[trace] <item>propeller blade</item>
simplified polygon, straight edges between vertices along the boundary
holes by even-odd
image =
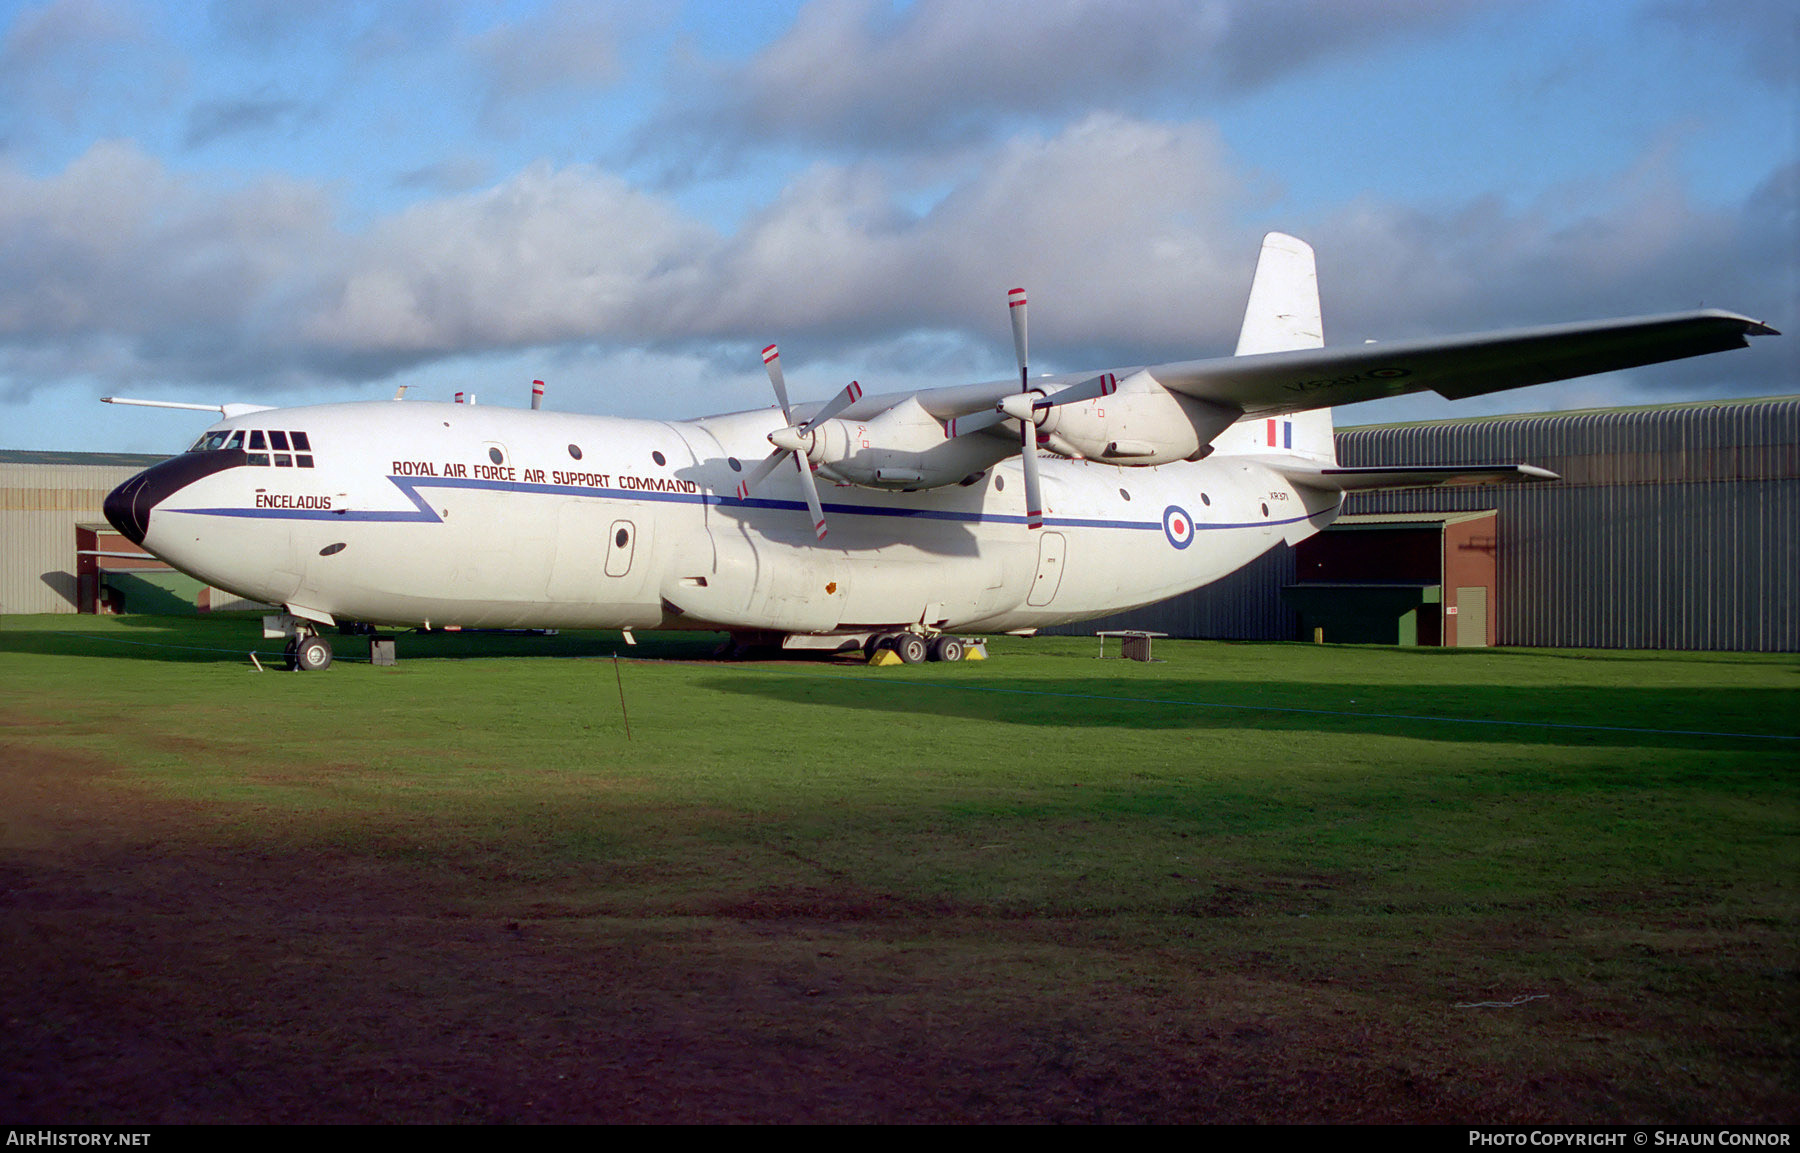
[[[863,391],[859,383],[853,380],[802,427],[809,429],[814,428],[833,418],[839,413],[862,397]]]
[[[1020,368],[1022,391],[1028,390],[1027,364],[1028,360],[1027,302],[1025,290],[1021,287],[1011,289],[1008,294],[1009,308],[1017,361]]]
[[[817,540],[823,541],[828,533],[812,468],[804,456],[799,453],[794,453],[793,458],[799,470],[804,494]]]
[[[744,499],[764,482],[778,465],[783,457],[790,455],[787,450],[778,448],[764,459],[758,467],[747,477],[738,484],[737,493],[738,499]]]
[[[1026,513],[1026,526],[1028,530],[1042,529],[1043,517],[1037,446],[1037,426],[1029,421],[1023,421],[1021,425],[1021,456],[1023,467]]]
[[[1035,400],[1032,406],[1034,410],[1041,410],[1073,403],[1077,403],[1112,395],[1118,388],[1116,376],[1111,373],[1106,373],[1048,397]]]
[[[1006,415],[997,408],[955,417],[945,422],[945,439],[952,439],[988,428],[1006,419]]]
[[[1029,385],[1028,354],[1027,301],[1025,290],[1021,287],[1009,290],[1008,299],[1015,350],[1020,372],[1021,396],[1003,401],[999,407],[1000,413],[1005,413],[1008,402],[1024,401],[1029,407],[1020,421],[1021,437],[1021,457],[1023,468],[1027,530],[1041,529],[1043,516],[1037,445],[1036,404]]]
[[[784,376],[780,363],[778,346],[772,343],[762,351],[762,357],[777,399],[787,423],[792,426],[791,408],[785,386]]]

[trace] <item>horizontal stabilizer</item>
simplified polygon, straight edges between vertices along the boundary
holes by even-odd
[[[1294,483],[1325,491],[1355,491],[1380,489],[1455,486],[1559,480],[1557,473],[1527,464],[1479,466],[1457,465],[1382,467],[1310,467],[1283,461],[1274,467]]]

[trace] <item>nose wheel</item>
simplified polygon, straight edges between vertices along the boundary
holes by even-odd
[[[290,641],[286,651],[289,668],[298,671],[321,671],[329,667],[333,658],[332,648],[324,637],[316,635],[305,635]]]

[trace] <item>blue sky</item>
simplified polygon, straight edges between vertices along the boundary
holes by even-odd
[[[186,445],[205,417],[98,405],[100,395],[280,404],[476,392],[484,403],[526,404],[531,379],[547,379],[553,408],[673,418],[768,404],[758,349],[777,339],[796,397],[826,397],[853,376],[877,392],[997,378],[1011,369],[1005,289],[1030,288],[1034,368],[1072,371],[1230,352],[1262,233],[1276,228],[1308,238],[1319,254],[1328,343],[1435,334],[1699,307],[1729,307],[1793,334],[1800,325],[1800,12],[1786,0],[1531,3],[1524,0],[1147,0],[1126,4],[833,0],[788,4],[238,2],[217,4],[58,0],[0,9],[0,447],[166,452]],[[1800,333],[1738,353],[1452,404],[1425,397],[1342,410],[1339,423],[1800,392]]]

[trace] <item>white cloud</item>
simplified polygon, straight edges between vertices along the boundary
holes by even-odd
[[[1019,283],[1032,293],[1034,364],[1076,370],[1228,352],[1260,239],[1239,224],[1245,180],[1209,124],[1168,125],[1097,113],[1050,135],[1024,134],[964,157],[961,171],[935,170],[929,203],[905,165],[814,165],[728,235],[720,235],[662,200],[597,167],[533,164],[492,188],[422,201],[353,235],[336,224],[337,198],[322,186],[273,179],[222,191],[172,171],[128,143],[104,142],[51,178],[0,168],[0,378],[12,394],[51,379],[229,381],[239,392],[392,377],[431,365],[557,358],[578,379],[572,358],[660,360],[701,409],[709,371],[740,379],[762,342],[781,340],[815,363],[880,365],[884,378],[948,383],[994,375],[1011,358],[1003,294]],[[1490,198],[1432,209],[1369,199],[1300,230],[1318,247],[1329,340],[1392,337],[1711,305],[1738,309],[1792,327],[1791,210],[1791,168],[1742,211],[1699,207],[1680,191],[1671,147],[1578,196],[1515,209]],[[1706,369],[1768,380],[1766,391],[1792,390],[1794,337],[1778,350]]]
[[[1473,11],[1495,6],[1492,0],[1386,0],[1350,4],[1332,0],[1143,0],[1129,4],[1084,0],[1050,4],[1021,0],[973,4],[957,0],[923,0],[898,8],[872,0],[817,0],[804,6],[788,32],[744,62],[684,61],[682,67],[702,77],[702,83],[685,87],[644,134],[660,144],[684,138],[693,152],[719,154],[753,143],[798,142],[856,153],[913,149],[992,138],[1025,124],[1046,124],[1086,109],[1139,113],[1159,109],[1190,117],[1197,99],[1215,99],[1297,71],[1318,58],[1456,23]]]

